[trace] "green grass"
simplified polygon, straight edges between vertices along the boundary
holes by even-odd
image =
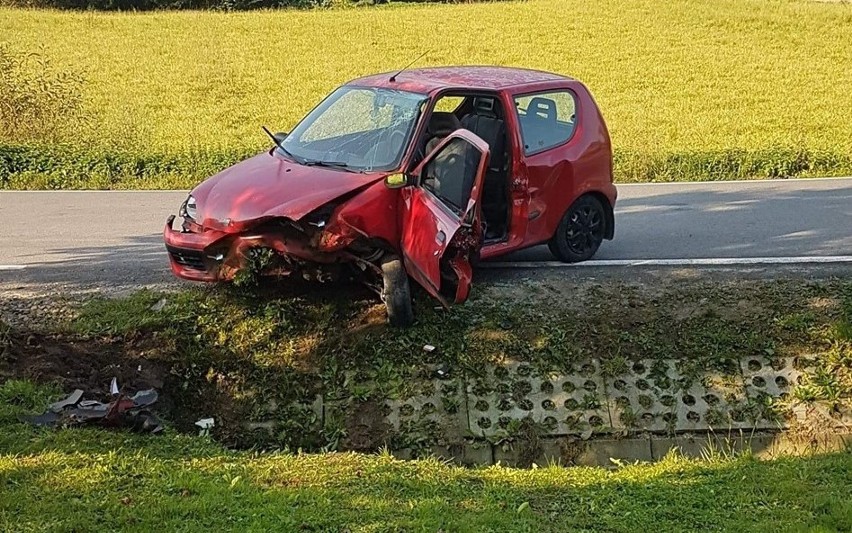
[[[0,9],[0,40],[19,53],[36,52],[51,60],[52,69],[82,74],[85,119],[54,146],[36,139],[0,138],[0,187],[97,188],[188,187],[216,170],[269,144],[258,126],[287,130],[332,88],[356,76],[399,68],[425,50],[431,50],[419,65],[490,63],[546,69],[577,76],[591,87],[608,121],[616,153],[617,180],[624,181],[720,179],[852,173],[852,101],[847,94],[852,82],[852,10],[847,4],[789,0],[675,0],[537,0],[520,2],[455,5],[394,5],[374,8],[236,13],[185,12],[133,13],[72,13]]]
[[[416,298],[417,325],[403,330],[387,327],[382,306],[349,288],[294,294],[263,290],[261,297],[245,291],[193,291],[165,295],[143,290],[128,298],[95,300],[84,306],[71,324],[63,327],[88,340],[91,352],[107,352],[118,364],[168,367],[164,393],[174,399],[172,416],[189,430],[201,411],[215,410],[222,422],[215,436],[227,445],[315,449],[340,447],[345,420],[330,416],[322,428],[309,404],[317,394],[346,406],[411,398],[426,384],[424,370],[438,364],[488,392],[496,385],[484,377],[487,368],[510,359],[528,362],[536,375],[575,373],[590,359],[597,359],[607,375],[623,374],[637,360],[676,360],[680,373],[688,383],[705,375],[738,376],[742,357],[792,357],[816,362],[794,394],[803,400],[845,403],[852,395],[852,341],[844,335],[850,318],[852,286],[848,281],[790,281],[748,281],[647,286],[618,283],[557,286],[519,282],[505,288],[493,284],[476,290],[471,301],[448,312],[436,309],[431,299],[422,294]],[[396,446],[423,449],[443,442],[443,436],[425,427],[409,427],[391,437]],[[241,424],[247,420],[274,420],[276,429],[272,434],[244,432]],[[443,403],[458,402],[455,390],[440,391]],[[163,297],[168,302],[161,312],[149,309]],[[426,343],[438,347],[432,354],[422,351]],[[115,340],[124,340],[129,349],[116,348]],[[575,295],[569,302],[560,297],[567,292]]]
[[[195,347],[216,346],[235,356],[249,356],[259,364],[295,366],[332,361],[356,367],[386,361],[405,366],[424,344],[437,345],[440,355],[432,358],[476,374],[483,365],[508,358],[529,361],[542,373],[572,371],[572,366],[596,357],[613,375],[626,369],[630,360],[684,358],[697,367],[725,370],[735,358],[752,355],[802,357],[831,352],[840,353],[844,365],[852,354],[846,331],[852,318],[852,283],[845,281],[768,280],[714,283],[698,282],[649,287],[624,283],[592,284],[558,287],[520,281],[508,288],[495,284],[475,291],[469,303],[445,312],[423,293],[416,296],[417,322],[412,328],[398,329],[387,326],[383,306],[350,286],[321,290],[306,286],[287,293],[268,285],[255,293],[253,289],[201,291],[197,290],[166,294],[144,290],[122,299],[96,299],[85,305],[69,327],[84,335],[133,335],[143,332],[159,332],[180,343],[200,343]],[[162,313],[149,309],[163,297],[167,301]],[[571,304],[560,298],[566,289],[575,293]],[[418,362],[427,362],[428,356],[418,352]]]
[[[43,431],[3,418],[0,425],[0,529],[6,531],[336,531],[366,532],[427,531],[479,532],[604,531],[844,531],[852,527],[852,456],[849,452],[800,458],[783,458],[765,462],[745,456],[697,461],[671,455],[659,463],[622,466],[613,471],[596,468],[550,466],[527,471],[499,467],[464,469],[428,459],[404,462],[387,455],[250,453],[228,451],[202,438],[169,433],[155,437],[92,429]],[[0,385],[0,399],[16,398],[19,415],[43,401],[50,392],[17,381]]]

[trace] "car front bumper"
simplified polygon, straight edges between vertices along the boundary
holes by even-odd
[[[175,230],[172,225],[176,216],[172,215],[167,219],[163,232],[165,246],[168,253],[171,270],[177,276],[186,280],[213,282],[229,278],[223,276],[223,266],[229,246],[222,241],[227,240],[228,235],[222,232],[214,231],[209,231],[198,233]]]
[[[211,282],[231,280],[244,265],[251,249],[266,248],[275,251],[279,259],[273,270],[263,274],[288,275],[300,270],[310,278],[323,279],[322,271],[334,264],[360,261],[344,249],[332,251],[320,251],[308,243],[305,238],[289,237],[278,231],[250,231],[234,234],[213,230],[207,230],[198,232],[173,229],[174,216],[167,219],[163,232],[165,246],[169,256],[171,270],[178,277],[189,280]]]

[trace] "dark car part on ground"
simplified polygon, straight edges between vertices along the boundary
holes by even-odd
[[[77,389],[64,399],[49,405],[47,411],[40,415],[20,417],[22,421],[35,425],[51,427],[70,427],[86,425],[97,425],[105,427],[124,427],[140,432],[156,434],[162,432],[163,426],[155,415],[148,408],[158,400],[158,393],[153,389],[138,391],[133,396],[117,391],[117,387],[113,385],[112,399],[106,403],[95,400],[83,400],[84,391]]]

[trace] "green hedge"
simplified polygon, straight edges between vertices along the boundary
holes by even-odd
[[[677,152],[658,154],[646,154],[615,150],[614,161],[616,180],[622,182],[706,181],[727,180],[838,176],[852,174],[852,154],[821,150],[799,149],[783,147],[772,147],[756,150],[733,149]]]
[[[156,189],[189,188],[205,178],[243,159],[252,156],[256,152],[243,150],[194,151],[180,154],[150,153],[146,154],[58,145],[0,145],[0,189],[129,189],[140,188]]]
[[[179,189],[190,188],[207,177],[257,152],[249,149],[199,150],[182,153],[136,153],[127,151],[60,145],[20,145],[0,143],[0,189]],[[740,150],[700,151],[663,154],[644,154],[616,150],[614,158],[616,181],[623,182],[698,181],[852,175],[852,155],[821,151],[771,148],[753,151]]]

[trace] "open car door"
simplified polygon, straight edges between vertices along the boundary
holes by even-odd
[[[469,292],[472,274],[470,258],[481,247],[481,219],[479,203],[489,152],[488,144],[469,130],[457,130],[445,138],[421,163],[412,174],[413,185],[402,189],[402,248],[404,264],[408,273],[430,293],[447,306],[450,300],[459,303],[465,301]]]

